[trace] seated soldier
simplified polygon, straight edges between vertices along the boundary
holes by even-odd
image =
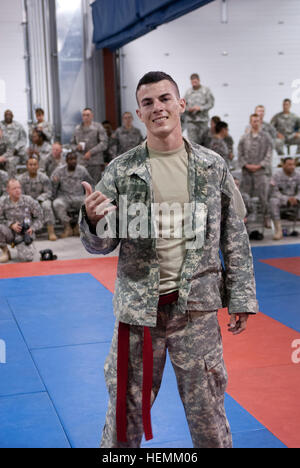
[[[56,216],[64,225],[64,231],[61,236],[62,239],[74,235],[79,236],[79,228],[77,223],[73,231],[70,223],[71,219],[68,213],[68,210],[73,209],[79,212],[84,200],[84,191],[81,182],[86,181],[93,185],[93,181],[86,168],[80,165],[77,165],[77,154],[71,151],[67,156],[65,165],[57,168],[52,174],[51,179],[53,186],[53,206]]]
[[[21,124],[13,120],[13,114],[10,110],[6,110],[4,114],[4,120],[0,122],[0,127],[1,131],[0,140],[2,144],[5,144],[5,150],[2,145],[2,149],[0,155],[2,154],[2,163],[5,163],[5,168],[11,177],[17,172],[17,165],[23,163],[25,157],[26,151],[25,152],[26,144],[26,132]]]
[[[28,157],[26,166],[27,168],[27,172],[18,177],[21,184],[23,194],[29,196],[38,201],[43,211],[44,221],[47,227],[49,241],[55,241],[58,240],[54,231],[55,219],[52,208],[52,204],[51,200],[52,196],[52,185],[50,179],[44,174],[38,171],[39,165],[38,156],[34,155]]]
[[[0,248],[4,252],[0,258],[0,263],[5,263],[9,261],[11,257],[8,248],[8,244],[12,244],[16,246],[19,260],[25,262],[32,262],[34,257],[33,241],[35,237],[35,232],[43,227],[43,214],[38,202],[29,196],[23,195],[20,182],[15,179],[9,179],[7,186],[8,196],[0,198]]]
[[[272,118],[271,123],[275,128],[277,132],[277,137],[275,145],[278,155],[284,155],[284,144],[292,145],[297,144],[297,152],[300,152],[300,118],[295,114],[290,111],[292,103],[290,99],[284,99],[282,106],[283,106],[283,111],[277,114]]]
[[[8,176],[7,172],[0,170],[0,198],[5,193],[8,180]]]
[[[51,123],[44,120],[44,110],[38,107],[35,111],[36,118],[36,122],[33,123],[29,125],[29,138],[31,142],[32,140],[32,134],[35,129],[40,130],[44,133],[48,142],[52,142],[53,132],[53,127]]]
[[[271,184],[270,205],[271,217],[275,226],[275,234],[273,238],[275,240],[280,240],[283,236],[281,220],[281,212],[284,210],[290,210],[294,211],[295,220],[299,216],[300,196],[300,174],[295,169],[295,162],[293,158],[287,157],[284,160],[282,169],[278,170],[274,175]]]
[[[210,126],[205,132],[203,138],[203,146],[207,147],[208,149],[210,146],[211,140],[215,135],[215,128],[217,123],[221,121],[221,118],[218,116],[213,116],[210,121]]]
[[[39,170],[45,172],[48,177],[52,177],[51,176],[55,169],[59,167],[60,166],[65,165],[65,159],[62,152],[62,146],[59,142],[55,142],[52,146],[52,150],[50,154],[47,157],[45,161],[43,169]]]
[[[39,160],[39,166],[42,171],[44,170],[45,163],[48,156],[51,152],[51,146],[46,137],[44,133],[40,130],[34,130],[32,134],[32,142],[33,144],[28,148],[27,152],[29,156],[35,155],[38,156]]]

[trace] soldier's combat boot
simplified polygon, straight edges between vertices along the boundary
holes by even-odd
[[[52,225],[47,225],[48,237],[49,240],[52,241],[56,241],[57,239],[57,237],[54,231],[54,226]]]
[[[3,247],[2,246],[2,251],[3,253],[1,257],[0,258],[0,263],[6,263],[11,259],[9,251],[7,246]]]
[[[273,239],[274,240],[279,240],[283,238],[283,235],[281,221],[279,220],[275,220],[274,223],[275,229],[275,233]]]
[[[64,238],[71,237],[73,234],[73,230],[70,224],[71,223],[66,223],[64,226],[64,230],[62,234],[61,233],[60,238]]]

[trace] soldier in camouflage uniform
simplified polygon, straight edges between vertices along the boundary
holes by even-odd
[[[44,134],[46,137],[47,141],[51,143],[53,136],[53,127],[51,123],[44,120],[44,110],[38,107],[35,111],[36,118],[36,122],[33,123],[29,125],[29,138],[31,142],[32,140],[32,135],[34,130],[41,130]]]
[[[274,175],[271,182],[270,205],[271,216],[275,226],[274,240],[278,240],[282,239],[283,235],[281,221],[281,211],[285,210],[294,210],[296,220],[299,216],[300,198],[300,174],[296,171],[294,159],[289,157],[284,159],[283,165],[282,169],[278,170]]]
[[[198,74],[191,74],[191,81],[192,87],[187,91],[185,95],[186,106],[185,119],[187,126],[188,137],[190,141],[200,144],[203,144],[203,139],[208,127],[209,117],[208,111],[214,106],[214,97],[208,87],[206,87],[200,84],[200,79]]]
[[[74,134],[71,140],[71,144],[72,150],[76,152],[79,164],[85,166],[92,178],[95,184],[100,180],[104,167],[104,161],[103,152],[108,148],[108,137],[101,123],[93,122],[93,113],[91,109],[87,108],[82,111],[82,123],[76,127]]]
[[[112,134],[112,138],[116,145],[117,149],[117,155],[120,155],[140,144],[144,139],[139,129],[138,129],[132,125],[133,119],[133,115],[129,112],[125,112],[122,117],[123,125],[115,130],[117,131]]]
[[[4,120],[0,124],[0,128],[2,128],[4,137],[7,142],[7,148],[10,152],[9,161],[9,168],[7,168],[11,175],[16,173],[16,168],[18,164],[22,164],[25,160],[27,139],[26,132],[21,124],[13,120],[13,114],[11,110],[6,110],[4,114]]]
[[[34,129],[32,135],[32,145],[28,148],[27,152],[29,156],[35,155],[38,157],[39,161],[39,166],[41,170],[41,171],[45,171],[45,167],[46,161],[48,157],[51,152],[51,146],[49,142],[48,142],[45,134],[40,130]]]
[[[106,165],[113,159],[117,156],[117,145],[115,141],[114,141],[112,137],[113,133],[112,125],[111,125],[110,121],[106,120],[105,119],[102,123],[102,124],[106,132],[108,139],[108,145],[107,149],[103,152],[105,166]]]
[[[239,164],[242,169],[242,176],[240,188],[242,192],[247,193],[251,198],[255,196],[259,197],[265,222],[266,227],[269,227],[268,207],[267,203],[268,195],[268,180],[267,175],[271,165],[273,148],[272,141],[268,134],[262,131],[260,127],[260,117],[256,114],[252,114],[250,118],[251,131],[243,136],[240,140],[238,147]]]
[[[9,147],[8,140],[4,137],[3,132],[3,131],[0,126],[0,169],[2,169],[8,172],[10,176],[13,176],[15,172],[15,166],[13,162],[14,161],[13,152]]]
[[[211,137],[209,148],[223,157],[229,167],[232,157],[232,153],[229,152],[228,146],[225,141],[225,137],[227,136],[228,132],[228,124],[225,122],[221,121],[216,124],[215,129],[215,135]]]
[[[138,115],[147,128],[147,142],[113,160],[108,166],[95,191],[85,182],[86,198],[81,213],[80,226],[82,243],[89,252],[105,254],[111,252],[120,244],[118,269],[114,298],[114,312],[117,319],[111,349],[104,368],[110,399],[102,438],[101,447],[139,447],[144,430],[146,439],[151,438],[148,410],[159,390],[164,367],[167,348],[175,371],[179,390],[184,406],[194,447],[232,447],[231,435],[224,409],[224,397],[227,381],[227,375],[223,360],[222,343],[217,317],[217,309],[228,306],[230,316],[230,332],[237,334],[245,330],[248,316],[257,312],[251,250],[243,221],[245,208],[225,161],[214,152],[183,140],[180,117],[185,109],[185,101],[179,97],[178,87],[170,76],[162,72],[150,72],[141,79],[137,87]],[[194,230],[177,240],[165,238],[160,224],[152,214],[151,207],[161,196],[168,204],[188,200]],[[136,221],[131,209],[138,202],[147,208],[141,223],[150,231],[146,236],[130,234],[129,223]],[[174,285],[170,290],[163,263],[167,256],[171,262]],[[219,254],[220,245],[226,267],[223,272]],[[128,210],[122,208],[124,196],[128,202]],[[119,352],[124,344],[126,352]],[[128,372],[128,380],[121,377]],[[167,196],[165,186],[171,190]],[[111,233],[106,235],[110,225]],[[113,227],[117,219],[115,233]]]
[[[62,146],[59,142],[55,142],[52,146],[52,150],[45,160],[45,162],[42,169],[39,169],[43,172],[50,178],[55,169],[66,164],[65,159],[62,153]]]
[[[66,158],[66,164],[56,169],[53,173],[51,177],[53,188],[53,206],[56,216],[64,225],[64,231],[61,235],[61,238],[69,237],[73,235],[79,235],[78,225],[73,231],[70,223],[71,219],[68,214],[68,210],[75,210],[79,212],[84,199],[84,192],[81,184],[83,180],[93,184],[93,180],[85,167],[77,164],[77,155],[74,153],[69,153]]]
[[[35,237],[35,232],[43,227],[43,214],[38,202],[29,196],[23,195],[20,182],[14,179],[10,179],[7,186],[8,197],[2,197],[0,201],[0,248],[4,252],[0,258],[0,263],[7,263],[10,259],[10,255],[7,244],[15,244],[17,249],[18,259],[23,262],[28,262],[33,261],[34,253],[33,244],[25,245],[24,236],[21,231],[24,220],[26,216],[30,222],[30,227],[26,232],[33,240]]]
[[[272,118],[271,123],[275,128],[277,132],[276,146],[276,150],[279,155],[284,155],[284,145],[287,144],[291,145],[298,144],[297,151],[300,154],[300,118],[294,113],[290,112],[291,106],[291,100],[286,98],[283,102],[283,111],[277,114]]]
[[[0,170],[0,198],[5,193],[8,180],[8,176],[7,172]]]
[[[47,227],[48,235],[49,240],[54,241],[58,240],[54,231],[55,219],[52,207],[52,185],[50,179],[44,174],[38,171],[39,167],[39,162],[37,156],[33,155],[28,158],[27,163],[27,172],[18,177],[21,184],[23,194],[29,196],[38,201],[43,211],[44,221]]]

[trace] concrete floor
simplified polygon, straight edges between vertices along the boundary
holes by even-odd
[[[86,251],[78,237],[71,237],[64,239],[59,239],[54,242],[48,241],[45,233],[42,237],[35,241],[34,245],[35,247],[35,254],[34,261],[36,262],[40,261],[40,251],[46,249],[51,249],[58,258],[58,260],[63,260],[99,257],[99,255],[91,255]],[[285,237],[280,241],[272,241],[273,233],[272,229],[266,229],[264,233],[265,237],[263,241],[251,241],[251,246],[255,247],[259,246],[278,245],[296,244],[300,243],[300,233],[299,224],[298,222],[299,237],[291,237],[289,236]],[[10,263],[15,263],[18,261],[16,257],[16,249],[10,249],[12,259]],[[115,251],[107,256],[118,256],[118,247]]]

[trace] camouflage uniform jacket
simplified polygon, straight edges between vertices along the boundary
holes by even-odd
[[[144,139],[139,129],[134,127],[127,129],[124,126],[118,127],[112,135],[112,140],[116,143],[117,147],[117,155],[122,154],[140,144],[141,144]]]
[[[199,89],[195,91],[192,87],[187,91],[184,98],[185,98],[187,104],[187,108],[198,106],[202,109],[200,111],[191,113],[187,111],[185,113],[187,122],[209,122],[209,116],[208,112],[214,105],[214,97],[211,92],[209,88],[201,85]]]
[[[58,167],[52,174],[51,179],[53,190],[53,198],[64,197],[77,197],[84,196],[84,190],[81,183],[85,181],[93,185],[93,182],[90,176],[85,167],[77,164],[74,171],[69,171],[67,164]]]
[[[36,177],[32,178],[27,171],[18,178],[20,182],[22,187],[22,191],[24,195],[28,195],[37,200],[41,202],[47,200],[51,200],[52,196],[52,185],[50,180],[44,173],[38,172]]]
[[[8,175],[6,171],[0,170],[0,198],[6,190],[6,186],[8,181]]]
[[[271,124],[276,128],[277,132],[281,133],[282,134],[286,137],[292,137],[295,132],[299,130],[300,126],[300,119],[296,114],[292,113],[285,114],[284,112],[280,112],[273,117],[271,121]]]
[[[12,223],[19,222],[21,225],[24,220],[26,208],[28,208],[30,219],[31,217],[31,227],[34,232],[42,228],[43,226],[43,214],[41,209],[39,203],[29,196],[21,195],[19,201],[15,203],[11,201],[10,197],[2,197],[0,201],[0,223],[10,227]]]
[[[244,168],[245,165],[250,164],[254,164],[261,165],[262,167],[259,172],[263,171],[271,165],[272,157],[273,143],[270,136],[266,132],[260,131],[255,138],[251,132],[244,134],[240,140],[238,147],[238,154],[240,167]]]
[[[17,152],[15,153],[21,154],[25,153],[27,142],[27,138],[25,130],[21,124],[15,121],[8,125],[5,121],[1,121],[0,125],[3,130],[4,137],[5,137],[8,143],[8,149],[12,150]]]
[[[199,226],[204,242],[197,244],[197,249],[187,249],[181,272],[178,305],[179,309],[183,314],[187,310],[209,311],[228,306],[230,313],[246,312],[253,313],[257,312],[252,256],[247,234],[242,218],[246,213],[237,214],[236,199],[241,200],[241,196],[224,160],[217,154],[203,147],[186,142],[188,162],[189,189],[193,223],[199,218],[203,221]],[[114,238],[100,238],[91,231],[83,209],[80,218],[81,239],[86,249],[91,253],[107,254],[112,251],[120,244],[118,268],[114,298],[114,311],[117,318],[123,322],[135,325],[156,326],[159,293],[160,267],[157,259],[155,238],[132,238],[118,235]],[[148,209],[147,222],[152,224],[151,207],[154,201],[149,157],[146,143],[115,159],[108,165],[102,179],[95,188],[118,203],[119,195],[127,195],[128,204],[142,202]],[[219,253],[220,246],[222,252],[226,271],[223,271]],[[130,211],[127,218],[130,222]],[[120,207],[118,211],[120,217]]]
[[[276,198],[280,199],[282,203],[287,203],[290,197],[294,197],[300,202],[300,174],[296,169],[290,177],[285,173],[283,168],[275,173],[271,182],[272,192],[272,198]]]
[[[103,156],[103,152],[107,149],[108,145],[108,139],[107,134],[104,128],[101,123],[92,122],[90,126],[85,127],[82,123],[76,126],[74,134],[71,140],[71,147],[75,152],[79,143],[85,142],[85,148],[83,152],[77,152],[79,158],[78,162],[87,166],[91,166],[101,164],[104,162]],[[91,159],[87,161],[83,160],[83,155],[90,150],[91,155]]]

